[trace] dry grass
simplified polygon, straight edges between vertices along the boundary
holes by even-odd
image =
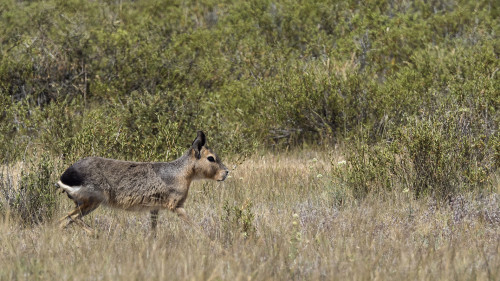
[[[63,231],[48,223],[29,228],[23,228],[9,218],[0,222],[0,280],[53,280],[314,280],[500,280],[500,197],[495,194],[479,198],[467,195],[454,198],[453,202],[440,204],[429,199],[414,201],[408,193],[379,195],[358,202],[329,178],[331,155],[313,151],[276,154],[265,154],[253,157],[234,170],[231,177],[223,183],[198,182],[192,188],[186,206],[187,211],[201,230],[202,234],[186,226],[172,213],[160,213],[159,228],[156,238],[149,231],[149,218],[147,213],[131,213],[101,208],[85,219],[95,228],[98,235],[90,236],[76,226]],[[68,199],[61,195],[60,216],[71,207]],[[342,157],[333,154],[334,166]]]
[[[8,175],[8,177],[4,178],[0,179],[6,183],[4,184],[8,184],[9,186],[18,187],[22,172],[25,167],[26,166],[24,162],[20,161],[21,162],[16,162],[15,164],[9,165],[0,165],[0,175]]]

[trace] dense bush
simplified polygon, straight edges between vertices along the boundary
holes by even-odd
[[[490,1],[347,1],[335,3],[328,1],[273,1],[263,0],[226,2],[146,0],[142,1],[95,1],[75,0],[23,1],[7,0],[0,3],[0,156],[3,164],[18,162],[28,150],[35,149],[61,159],[65,165],[83,156],[96,155],[133,160],[167,160],[179,155],[191,142],[197,129],[208,132],[209,144],[225,155],[248,153],[257,147],[292,146],[303,143],[347,142],[348,171],[338,177],[361,196],[373,190],[393,188],[397,181],[417,193],[444,196],[459,191],[486,187],[499,166],[499,76],[498,65],[500,42],[499,8]]]
[[[348,187],[356,197],[365,197],[369,192],[405,191],[412,191],[415,196],[431,195],[435,198],[446,199],[460,192],[469,192],[477,190],[487,190],[493,187],[495,174],[498,168],[498,149],[498,136],[493,136],[469,134],[463,131],[478,125],[464,119],[467,112],[460,116],[452,116],[443,112],[442,119],[435,116],[424,118],[413,118],[409,124],[396,129],[389,133],[392,137],[390,142],[381,142],[370,146],[366,141],[357,139],[347,147],[347,167],[333,165],[333,171],[337,178],[337,182]]]

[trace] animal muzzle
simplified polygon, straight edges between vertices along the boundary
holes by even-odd
[[[224,181],[227,177],[229,173],[229,172],[227,169],[220,172],[220,179],[217,180],[219,181]]]

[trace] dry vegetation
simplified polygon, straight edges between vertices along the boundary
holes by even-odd
[[[51,221],[24,228],[7,216],[0,221],[0,280],[257,280],[476,280],[500,280],[500,198],[497,191],[487,195],[458,195],[448,202],[438,202],[428,197],[415,200],[409,191],[371,194],[364,199],[357,199],[335,182],[331,175],[332,165],[343,165],[341,155],[306,150],[276,154],[263,153],[252,157],[233,170],[231,178],[222,183],[197,182],[191,189],[186,207],[188,212],[202,231],[198,232],[184,225],[173,213],[161,212],[156,238],[149,231],[148,213],[132,213],[101,208],[85,219],[96,229],[97,236],[89,236],[81,228],[73,227],[61,232]],[[61,194],[55,218],[70,209],[70,202]]]

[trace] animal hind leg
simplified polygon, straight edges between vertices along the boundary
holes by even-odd
[[[87,233],[92,234],[94,233],[93,229],[83,221],[81,217],[78,216],[78,217],[73,220],[76,224],[83,228]]]
[[[66,219],[69,219],[71,222],[65,225],[65,226],[69,225],[72,221],[73,220],[72,217],[73,216],[82,212],[82,211],[85,207],[85,205],[83,204],[79,204],[75,202],[77,205],[74,210],[70,212],[59,220],[60,224],[61,223]]]
[[[100,204],[98,203],[87,203],[89,202],[78,205],[78,206],[71,212],[60,220],[62,222],[60,226],[62,227],[60,228],[65,228],[74,222],[76,223],[89,233],[93,232],[91,228],[82,220],[83,216],[84,216],[90,213],[96,209]],[[67,222],[64,222],[65,219],[67,219]],[[76,215],[75,219],[72,217]]]
[[[91,203],[93,204],[88,204],[77,216],[74,220],[78,225],[84,229],[87,233],[92,234],[94,232],[92,228],[84,222],[82,218],[86,215],[90,213],[96,209],[99,205],[99,203]]]

